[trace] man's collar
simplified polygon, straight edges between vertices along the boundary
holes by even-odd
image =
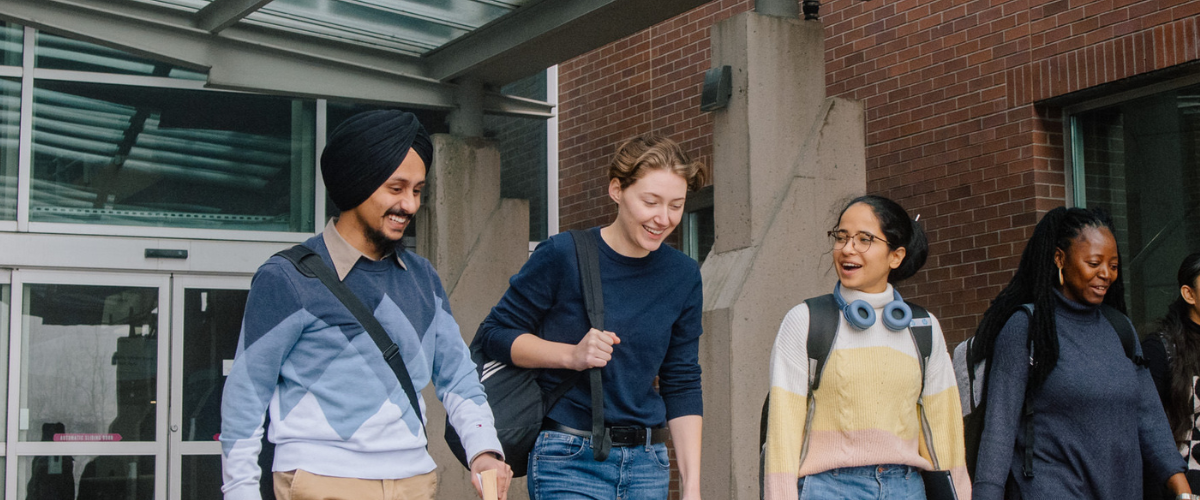
[[[335,226],[336,218],[331,218],[325,227],[322,234],[324,242],[328,250],[339,279],[343,281],[360,258],[370,258],[346,241],[337,230]],[[402,269],[407,269],[401,257],[401,251],[395,250],[383,258],[393,257]]]

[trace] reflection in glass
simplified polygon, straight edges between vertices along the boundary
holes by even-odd
[[[16,220],[17,194],[18,156],[18,148],[20,113],[20,97],[21,85],[20,80],[0,78],[0,220]],[[0,30],[0,37],[4,36]]]
[[[313,231],[314,145],[315,103],[307,100],[233,93],[134,87],[44,80],[35,83],[31,221],[171,227],[302,232]]]
[[[167,77],[202,81],[208,79],[206,74],[181,68],[165,63],[135,56],[120,50],[39,31],[37,35],[37,47],[35,51],[35,67],[43,69],[56,69],[147,76]]]
[[[231,361],[235,356],[248,290],[185,289],[184,296],[182,439],[186,441],[215,441],[220,431],[220,404],[225,379],[223,369],[225,361]]]
[[[24,31],[23,26],[0,21],[0,65],[7,66],[21,66],[22,62]]]
[[[1162,314],[1179,293],[1174,274],[1184,256],[1200,247],[1200,85],[1193,85],[1078,114],[1073,117],[1074,158],[1082,160],[1084,199],[1076,202],[1089,208],[1103,207],[1113,214],[1122,261],[1129,314],[1138,327],[1146,325]]]
[[[19,458],[17,498],[32,500],[58,500],[62,499],[93,500],[119,499],[124,500],[150,500],[154,498],[155,458],[151,456],[25,456]]]
[[[158,288],[30,284],[24,287],[21,394],[20,401],[22,413],[28,412],[28,428],[20,428],[19,441],[44,441],[48,424],[53,431],[49,440],[68,442],[154,441],[156,436],[158,313]]]
[[[715,234],[714,211],[712,205],[689,212],[684,214],[682,237],[682,245],[685,253],[702,264],[710,252],[715,241]]]
[[[485,135],[496,140],[501,156],[501,197],[529,200],[529,241],[540,241],[548,238],[547,217],[547,121],[540,118],[531,118],[488,115],[484,117]],[[505,86],[501,93],[539,100],[546,100],[546,74],[545,71]]]
[[[181,484],[182,500],[206,500],[222,498],[221,486],[222,482],[221,455],[184,455],[182,459]],[[263,470],[269,473],[270,468]],[[272,483],[266,479],[265,483]]]

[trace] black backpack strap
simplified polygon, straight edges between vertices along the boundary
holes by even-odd
[[[924,386],[926,368],[932,353],[933,338],[932,329],[932,320],[927,310],[921,306],[905,301],[912,313],[912,319],[909,327],[909,331],[917,348],[920,357],[919,361],[921,370],[922,395]]]
[[[927,420],[923,403],[923,396],[926,377],[926,369],[933,350],[933,338],[932,319],[926,309],[921,306],[905,301],[911,311],[911,320],[908,329],[918,353],[920,372],[921,387],[918,396],[918,404],[920,408],[920,417],[923,421],[922,425],[923,429]],[[934,446],[932,436],[928,436],[926,444],[932,459],[932,464],[936,469],[940,467]]]
[[[836,336],[838,327],[840,310],[837,306],[836,300],[832,294],[828,294],[804,300],[809,309],[809,323],[808,328],[807,351],[809,359],[809,394],[819,388],[824,368]]]
[[[832,294],[828,294],[804,300],[809,309],[807,350],[809,361],[809,395],[819,387],[822,372],[829,355],[836,336],[840,311]],[[764,401],[760,417],[760,449],[765,443],[769,411],[769,392]]]
[[[599,263],[599,243],[591,230],[572,230],[570,233],[574,241],[580,276],[581,285],[586,309],[591,327],[600,330],[604,329],[604,310],[603,293]],[[606,461],[611,447],[611,437],[607,433],[604,423],[604,399],[602,379],[602,371],[598,368],[593,368],[589,371],[592,413],[592,428],[593,456],[596,461]]]
[[[1034,449],[1034,439],[1035,435],[1032,423],[1034,414],[1033,399],[1033,391],[1027,387],[1024,400],[1022,413],[1024,414],[1025,418],[1022,431],[1024,433],[1026,445],[1023,461],[1023,473],[1024,477],[1029,478],[1034,477],[1033,467]],[[1034,304],[1030,303],[1025,303],[1020,306],[1020,310],[1023,310],[1029,317],[1031,328],[1034,315]],[[1033,348],[1032,339],[1029,339],[1030,363],[1032,369],[1033,357]]]
[[[424,430],[424,419],[421,413],[414,385],[410,377],[398,345],[392,341],[374,315],[350,289],[339,279],[334,271],[322,261],[321,257],[304,245],[296,245],[276,254],[292,263],[301,274],[310,278],[317,277],[351,313],[358,321],[374,342],[399,381]]]
[[[1138,366],[1146,366],[1145,360],[1137,351],[1138,336],[1132,325],[1125,315],[1116,309],[1103,303],[1100,308],[1103,314],[1107,320],[1117,332],[1120,339],[1126,356]]]

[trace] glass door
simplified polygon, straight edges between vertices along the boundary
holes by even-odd
[[[8,392],[6,498],[51,498],[147,500],[166,497],[167,443],[167,372],[169,314],[163,314],[169,301],[169,275],[14,270],[12,274],[11,304],[14,317],[20,315],[10,338],[11,349]]]
[[[223,385],[236,351],[240,328],[251,278],[176,276],[173,284],[171,320],[171,405],[169,442],[170,498],[184,500],[221,499],[221,447],[217,440],[220,430],[220,408]],[[266,477],[270,486],[269,464]]]

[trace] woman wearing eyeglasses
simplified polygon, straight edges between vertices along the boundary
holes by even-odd
[[[863,196],[850,201],[842,210],[837,225],[830,233],[833,260],[839,281],[832,292],[836,307],[816,310],[837,315],[836,331],[816,389],[810,392],[810,360],[808,352],[810,309],[808,302],[797,305],[783,318],[772,353],[770,403],[765,449],[763,489],[766,500],[818,498],[870,499],[926,499],[920,470],[949,470],[959,498],[970,498],[970,483],[966,472],[961,412],[952,365],[938,321],[930,315],[932,349],[922,377],[921,358],[910,326],[918,325],[892,284],[916,274],[926,260],[928,247],[924,231],[897,202],[878,196]],[[926,444],[932,440],[936,459]]]

